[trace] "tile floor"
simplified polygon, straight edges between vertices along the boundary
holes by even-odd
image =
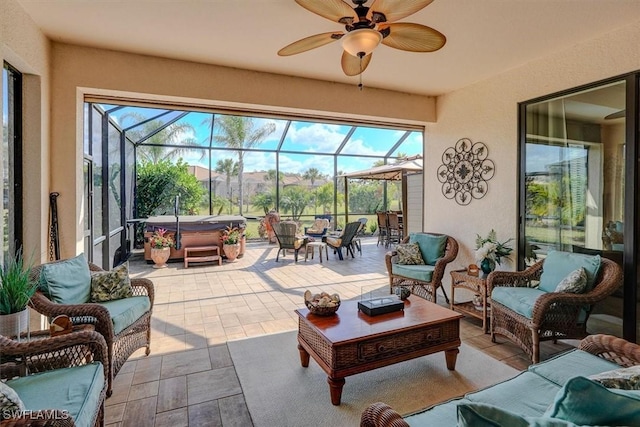
[[[340,260],[332,254],[321,264],[318,258],[294,262],[292,253],[275,263],[277,246],[264,243],[248,244],[244,257],[221,266],[210,264],[193,264],[186,270],[180,262],[170,263],[167,269],[155,269],[145,263],[140,253],[130,259],[131,275],[154,280],[156,294],[152,323],[151,355],[145,358],[142,350],[137,351],[123,367],[115,379],[113,395],[106,401],[105,425],[109,427],[184,426],[253,426],[226,344],[226,341],[297,329],[295,309],[303,306],[303,294],[306,289],[336,292],[344,299],[356,298],[365,290],[389,286],[384,261],[385,248],[376,246],[376,238],[364,238],[362,254]],[[489,336],[482,333],[481,324],[477,319],[465,319],[461,323],[461,337],[463,341],[518,369],[525,369],[530,362],[520,349],[507,342],[492,343]],[[567,348],[567,344],[557,345],[544,346],[542,357]],[[444,305],[444,297],[437,302]]]

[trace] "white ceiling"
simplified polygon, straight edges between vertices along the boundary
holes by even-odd
[[[341,26],[304,9],[292,0],[17,0],[47,36],[56,41],[137,53],[352,84],[358,84],[358,77],[345,77],[340,68],[341,45],[339,41],[295,56],[279,58],[277,51],[291,42],[314,34],[342,30]],[[419,23],[433,27],[447,36],[447,43],[441,50],[431,53],[409,53],[380,45],[374,53],[372,62],[363,75],[365,86],[429,95],[438,95],[458,89],[557,51],[640,20],[640,0],[436,0],[424,9],[399,21]]]

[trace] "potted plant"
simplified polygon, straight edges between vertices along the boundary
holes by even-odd
[[[238,256],[240,249],[241,230],[237,227],[232,227],[228,226],[224,231],[221,238],[223,245],[223,251],[225,255],[229,261],[235,261]]]
[[[149,239],[150,253],[151,258],[154,262],[154,268],[163,268],[168,267],[166,263],[170,256],[170,248],[175,245],[172,237],[166,234],[167,230],[162,228],[158,228]]]
[[[37,290],[37,282],[30,277],[31,264],[26,266],[21,252],[19,252],[14,256],[10,256],[6,258],[4,263],[0,268],[0,334],[6,336],[17,336],[21,333],[27,330],[29,321],[28,304],[31,298]]]
[[[489,233],[486,238],[482,238],[479,234],[476,238],[476,253],[475,251],[476,260],[480,263],[479,267],[486,276],[488,274],[496,268],[496,263],[501,265],[501,259],[504,257],[509,257],[513,249],[507,245],[514,239],[510,239],[502,243],[498,242],[496,232],[492,229]]]

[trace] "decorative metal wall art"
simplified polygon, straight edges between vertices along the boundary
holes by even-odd
[[[485,144],[481,142],[472,143],[470,139],[464,138],[457,141],[454,147],[447,148],[442,155],[442,164],[437,171],[438,180],[442,183],[442,193],[448,199],[454,199],[460,205],[467,205],[474,199],[480,199],[486,195],[488,188],[488,181],[494,176],[495,166],[492,160],[488,159],[488,150]]]

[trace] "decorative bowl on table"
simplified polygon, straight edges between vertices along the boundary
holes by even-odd
[[[329,316],[336,313],[340,305],[340,298],[338,294],[333,294],[331,295],[325,292],[314,294],[307,290],[304,295],[305,304],[311,313],[322,316]]]

